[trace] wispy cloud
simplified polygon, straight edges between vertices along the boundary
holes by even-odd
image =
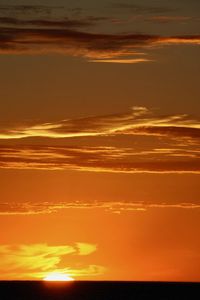
[[[94,276],[99,275],[105,272],[105,268],[101,266],[93,265],[83,266],[83,265],[79,268],[75,268],[70,264],[70,260],[66,267],[66,263],[63,265],[62,259],[72,255],[77,257],[85,255],[89,255],[97,250],[96,245],[85,243],[78,243],[71,245],[67,245],[55,246],[44,244],[31,244],[9,245],[0,245],[0,257],[1,261],[0,272],[4,276],[0,275],[0,278],[7,279],[42,279],[47,275],[52,272],[64,273],[70,276]]]
[[[19,55],[21,54],[34,55],[58,54],[83,58],[89,62],[94,62],[128,64],[143,63],[156,60],[152,51],[149,57],[144,58],[142,53],[150,54],[149,49],[153,50],[158,47],[164,47],[168,45],[200,45],[200,36],[198,33],[193,35],[172,35],[166,36],[162,35],[144,34],[139,34],[134,32],[126,34],[123,28],[119,29],[125,33],[108,34],[106,30],[105,21],[108,27],[113,30],[113,23],[124,24],[129,20],[160,23],[198,21],[196,17],[173,14],[178,10],[175,6],[151,5],[145,5],[122,2],[113,2],[107,6],[110,15],[96,15],[94,11],[88,15],[80,8],[71,6],[29,5],[0,5],[0,54]],[[119,17],[119,12],[122,17],[125,11],[126,19]],[[96,25],[103,23],[103,27],[96,27]]]
[[[52,18],[46,19],[21,19],[9,17],[0,17],[0,26],[6,26],[4,25],[15,26],[20,26],[29,27],[38,28],[36,27],[43,28],[75,28],[88,27],[93,26],[99,21],[105,20],[107,18],[88,17],[77,19],[71,19],[66,17],[63,19],[50,19]]]
[[[89,62],[102,63],[112,63],[127,64],[135,64],[143,62],[150,62],[153,60],[142,58],[138,59],[99,59],[89,60]]]
[[[144,14],[157,14],[176,11],[177,9],[174,7],[158,5],[145,5],[132,3],[124,2],[112,2],[110,5],[111,7],[115,9],[128,11],[129,13]]]
[[[94,116],[76,119],[69,119],[55,122],[32,124],[21,124],[10,126],[6,124],[1,124],[0,139],[18,139],[30,137],[66,138],[86,136],[87,137],[114,135],[157,135],[196,138],[200,138],[200,121],[186,114],[174,115],[161,115],[144,107],[133,107],[130,112],[122,114],[118,114],[99,116]]]
[[[133,107],[129,113],[119,114],[104,116],[97,116],[72,120],[72,119],[59,122],[27,125],[17,125],[11,128],[4,126],[1,131],[0,138],[6,142],[15,141],[14,145],[0,145],[0,168],[19,169],[69,170],[99,172],[132,173],[200,173],[200,151],[199,153],[200,124],[198,120],[187,115],[169,115],[161,116],[150,110],[144,107]],[[22,144],[15,144],[23,138],[25,143],[25,138],[38,138],[36,137],[45,138],[58,139],[63,138],[67,139],[74,138],[78,143],[80,137],[84,137],[98,145],[98,139],[104,137],[104,139],[111,137],[117,140],[123,137],[125,141],[117,146],[90,146],[84,145],[66,146],[34,144],[30,145]],[[145,138],[149,137],[153,138],[152,144],[147,147],[145,143],[140,143],[135,147],[126,146],[126,139],[131,137],[146,139]]]
[[[189,21],[198,21],[198,19],[190,16],[186,16],[176,15],[173,16],[169,15],[159,15],[155,16],[150,16],[143,19],[146,21],[148,21],[156,23],[170,23],[174,22],[179,23],[185,23]]]
[[[117,58],[120,62],[122,58],[130,60],[134,58],[139,59],[143,62],[143,58],[137,54],[148,49],[152,49],[158,46],[175,45],[179,45],[183,44],[188,45],[200,45],[200,35],[174,36],[162,36],[146,34],[110,34],[90,33],[71,29],[71,26],[65,29],[56,28],[42,28],[6,27],[2,27],[0,35],[0,54],[43,54],[54,53],[86,58],[87,60],[96,59],[109,59]]]
[[[12,15],[12,16],[19,15],[33,16],[42,15],[47,15],[49,16],[52,12],[56,13],[54,12],[58,10],[63,10],[64,7],[62,6],[57,6],[39,5],[23,5],[17,4],[19,5],[0,5],[0,14],[5,15],[3,16]]]
[[[0,146],[0,168],[8,169],[63,170],[71,170],[93,172],[135,173],[200,173],[200,153],[198,150],[181,148],[172,148],[164,149],[160,148],[156,149],[153,148],[148,150],[142,149],[137,150],[131,148],[109,147],[81,147],[35,146],[16,146],[12,147],[4,146]]]
[[[36,203],[38,202],[10,203],[0,203],[0,216],[28,215],[49,214],[60,212],[60,210],[73,209],[89,210],[96,209],[103,209],[105,212],[119,214],[133,211],[138,212],[143,212],[149,209],[200,209],[200,203],[189,202],[187,203],[182,202],[176,203],[153,202],[149,203],[145,202],[129,201],[130,202],[122,201],[93,201],[87,202],[76,201],[72,202],[60,202],[56,203],[50,202],[44,202]],[[76,251],[81,255],[88,255],[92,253],[96,250],[96,245],[85,244],[81,243],[77,243],[76,246],[77,246]]]

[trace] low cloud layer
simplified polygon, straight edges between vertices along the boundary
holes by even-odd
[[[99,275],[105,272],[105,268],[97,265],[80,266],[80,268],[73,268],[70,263],[70,255],[77,256],[77,261],[79,256],[89,255],[96,251],[96,245],[85,243],[77,243],[73,245],[65,245],[55,246],[44,244],[1,245],[0,246],[0,260],[1,258],[0,274],[4,274],[0,277],[9,279],[21,279],[25,278],[30,279],[42,279],[53,272],[58,273],[65,274],[69,276],[75,277],[94,276]],[[69,263],[64,265],[63,264],[62,259],[69,257]]]
[[[135,211],[143,212],[149,209],[173,209],[200,209],[200,203],[194,203],[190,202],[186,203],[163,203],[165,202],[156,203],[134,202],[135,201],[125,202],[126,201],[118,202],[113,202],[105,201],[107,202],[95,201],[85,202],[77,201],[72,202],[65,202],[55,203],[51,202],[35,203],[31,202],[17,203],[0,203],[0,216],[25,215],[31,215],[50,214],[59,212],[60,210],[71,209],[79,209],[83,210],[102,209],[106,212],[119,214],[128,212]],[[87,255],[95,251],[96,247],[95,245],[85,244],[81,243],[77,243],[77,250],[80,255]]]

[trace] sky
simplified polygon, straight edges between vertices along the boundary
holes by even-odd
[[[200,164],[200,104],[199,100],[200,40],[200,2],[196,0],[152,0],[100,1],[84,0],[62,1],[0,0],[0,167],[0,224],[1,228],[0,243],[0,280],[41,280],[55,273],[63,274],[77,280],[200,281],[200,197],[199,186]]]

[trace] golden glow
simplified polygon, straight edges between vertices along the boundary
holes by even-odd
[[[145,107],[135,106],[125,114],[119,114],[113,117],[109,115],[103,116],[102,115],[82,118],[62,120],[56,123],[43,123],[32,126],[27,125],[15,126],[12,128],[3,130],[0,134],[0,140],[6,140],[41,137],[50,138],[62,138],[93,137],[106,136],[116,134],[127,134],[127,130],[136,130],[131,133],[137,135],[137,131],[144,135],[144,130],[147,135],[149,133],[145,131],[145,127],[152,127],[156,129],[159,125],[164,132],[169,127],[181,128],[186,130],[191,129],[200,129],[200,123],[198,119],[194,120],[192,116],[185,114],[175,114],[163,116],[155,113],[156,112]],[[149,61],[148,59],[116,59],[112,60],[105,59],[107,60],[91,60],[90,62],[122,63],[135,63]],[[80,123],[85,125],[80,127]]]
[[[128,64],[132,64],[144,62],[149,62],[153,60],[148,59],[138,58],[136,59],[99,59],[89,60],[89,62],[102,63],[113,63]]]
[[[66,274],[58,273],[51,273],[47,275],[43,280],[46,281],[74,281],[74,278],[71,277]]]

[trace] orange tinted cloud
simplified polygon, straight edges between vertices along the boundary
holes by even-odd
[[[180,22],[184,23],[188,21],[194,20],[196,19],[188,16],[184,16],[176,15],[178,16],[162,15],[158,15],[156,16],[151,16],[147,18],[144,19],[147,21],[149,21],[159,23],[165,23],[176,22]]]
[[[192,202],[184,203],[166,203],[161,201],[160,203],[149,203],[133,201],[126,202],[126,201],[119,202],[119,201],[114,202],[110,201],[93,201],[87,202],[75,201],[73,202],[65,202],[55,203],[51,202],[33,203],[28,202],[26,203],[4,203],[0,204],[0,215],[4,216],[24,215],[32,215],[56,213],[61,210],[68,209],[79,209],[83,210],[102,209],[109,213],[116,213],[120,214],[125,212],[136,211],[142,212],[152,208],[157,208],[164,209],[168,208],[181,209],[200,209],[200,204]],[[96,251],[96,245],[83,243],[76,243],[78,250],[79,255],[87,255],[92,253]]]
[[[198,150],[188,149],[175,149],[162,149],[164,148],[147,150],[135,150],[131,148],[101,147],[60,147],[56,146],[52,147],[44,146],[33,146],[5,147],[1,146],[0,151],[1,155],[0,160],[0,168],[11,169],[29,169],[64,170],[71,170],[97,172],[133,173],[200,173],[200,154]]]
[[[131,111],[127,113],[100,116],[88,117],[76,119],[69,119],[51,123],[29,124],[20,124],[12,126],[1,125],[0,139],[17,139],[31,137],[65,138],[78,137],[89,137],[106,135],[121,135],[125,134],[134,135],[170,135],[180,137],[200,138],[200,121],[186,114],[174,115],[160,115],[144,107],[133,107]]]
[[[140,59],[105,59],[91,60],[88,62],[103,63],[112,63],[127,64],[134,64],[144,62],[150,62],[153,60],[142,58],[138,58]]]
[[[12,245],[0,245],[0,257],[1,261],[0,272],[2,278],[13,279],[29,278],[30,279],[42,279],[50,273],[53,272],[63,273],[72,276],[91,276],[99,275],[105,272],[105,268],[100,266],[92,265],[87,266],[83,266],[79,268],[74,268],[68,264],[67,266],[62,264],[62,259],[71,255],[76,255],[78,260],[78,256],[90,255],[92,253],[96,251],[96,245],[89,244],[85,243],[77,243],[73,245],[50,246],[46,244]]]
[[[172,115],[162,116],[158,115],[144,107],[133,107],[132,111],[126,114],[122,114],[66,120],[59,122],[28,125],[18,125],[12,128],[3,128],[0,136],[2,140],[15,140],[14,146],[10,145],[0,145],[0,168],[15,169],[34,169],[57,170],[69,170],[99,172],[132,173],[200,173],[200,156],[199,149],[200,125],[199,121],[187,115]],[[43,138],[67,138],[88,137],[84,146],[77,145],[73,146],[65,146],[37,145],[37,139],[34,140],[34,144],[30,145],[22,145],[16,144],[16,141],[29,137],[36,138],[41,136],[41,142]],[[91,141],[98,145],[98,139],[102,138],[107,139],[110,137],[118,142],[118,146],[114,146],[110,145],[106,146],[88,146],[87,142]],[[144,140],[150,137],[152,140],[152,144],[147,146],[140,140],[137,146],[126,146],[127,141],[132,136],[139,137]],[[123,136],[123,145],[119,141]]]
[[[93,59],[117,58],[120,62],[122,58],[132,58],[141,59],[142,63],[142,57],[134,57],[135,53],[138,49],[142,52],[146,49],[161,46],[178,44],[200,45],[200,35],[172,36],[162,36],[147,34],[108,34],[92,33],[74,30],[69,25],[66,29],[52,28],[51,26],[47,28],[37,28],[33,27],[29,28],[19,27],[2,27],[0,37],[0,54],[34,54],[57,53],[78,57],[83,57],[90,60]]]

